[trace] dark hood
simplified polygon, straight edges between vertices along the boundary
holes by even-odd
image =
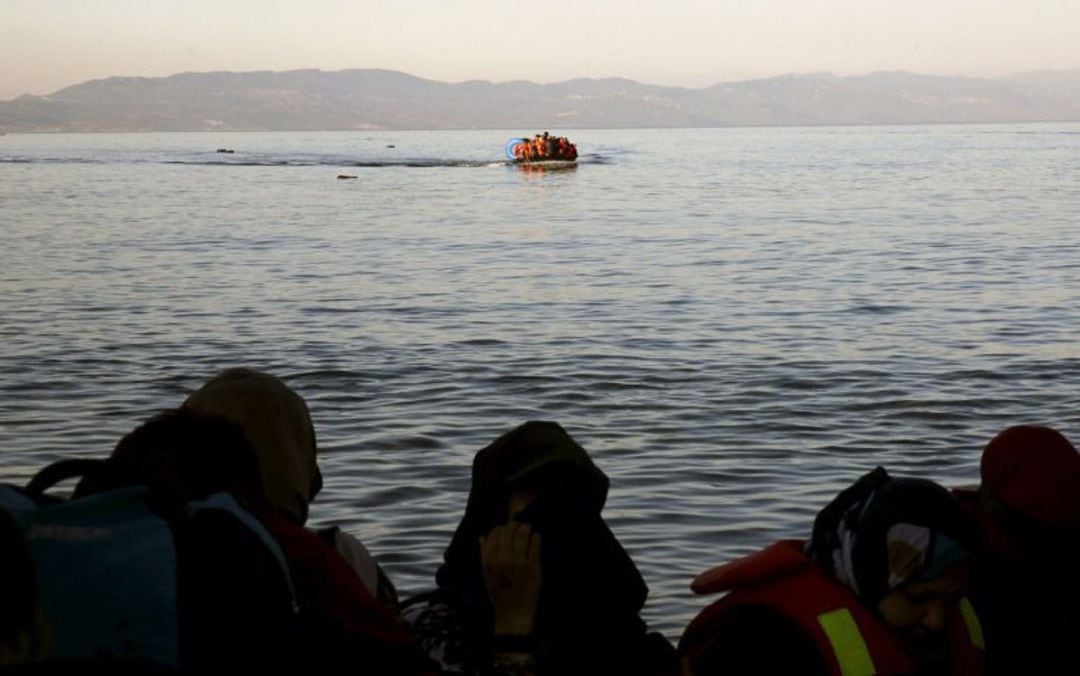
[[[541,593],[537,616],[537,633],[553,655],[606,654],[601,644],[644,636],[644,625],[637,616],[649,592],[639,572],[600,515],[607,496],[608,480],[583,449],[561,426],[552,422],[530,421],[503,435],[477,453],[473,465],[473,481],[464,516],[453,537],[437,576],[438,586],[462,616],[467,630],[479,640],[490,635],[492,618],[482,576],[479,553],[479,537],[506,521],[507,497],[516,490],[529,490],[538,496],[516,519],[529,523],[541,537]]]

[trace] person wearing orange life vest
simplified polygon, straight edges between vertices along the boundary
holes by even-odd
[[[548,157],[549,147],[546,139],[539,135],[537,135],[536,139],[537,155],[537,159],[542,160],[550,159]]]
[[[703,573],[691,585],[696,593],[730,592],[701,612],[688,626],[678,646],[684,675],[777,673],[854,675],[859,674],[983,674],[985,649],[980,620],[965,596],[969,560],[978,547],[977,531],[956,500],[941,486],[922,479],[894,479],[879,467],[842,492],[817,516],[810,541],[784,540],[748,556]]]

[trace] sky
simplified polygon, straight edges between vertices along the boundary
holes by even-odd
[[[0,0],[0,101],[26,94],[45,95],[72,84],[113,76],[165,76],[181,72],[316,69],[384,68],[444,82],[528,80],[545,84],[581,77],[622,77],[652,84],[691,87],[791,73],[826,72],[850,76],[884,70],[987,77],[1034,70],[1080,69],[1080,0],[545,0],[541,2],[501,0]]]

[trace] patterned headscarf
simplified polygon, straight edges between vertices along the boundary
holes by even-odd
[[[871,607],[892,591],[904,585],[933,578],[970,557],[978,544],[975,527],[958,502],[946,489],[929,480],[891,477],[880,466],[839,494],[816,518],[806,553]]]

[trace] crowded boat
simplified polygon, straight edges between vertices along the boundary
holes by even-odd
[[[526,164],[544,162],[576,162],[578,154],[576,146],[565,137],[561,136],[554,136],[546,132],[536,134],[531,138],[513,138],[506,145],[507,154],[515,163]]]

